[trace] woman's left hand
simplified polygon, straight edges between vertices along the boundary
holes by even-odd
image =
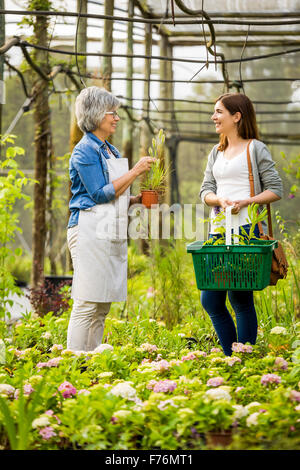
[[[141,193],[136,196],[130,196],[130,206],[134,204],[138,204],[141,203],[142,194]]]
[[[247,207],[252,202],[248,199],[243,199],[245,200],[239,200],[233,201],[233,205],[231,213],[234,214],[238,214],[242,208]]]

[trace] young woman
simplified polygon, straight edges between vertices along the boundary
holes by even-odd
[[[220,96],[216,101],[214,112],[211,118],[215,124],[216,131],[220,137],[219,144],[214,147],[209,156],[200,192],[200,196],[203,202],[212,208],[210,218],[211,218],[210,237],[217,234],[220,217],[216,218],[219,213],[225,210],[228,206],[232,206],[232,214],[239,214],[239,223],[247,232],[250,228],[247,219],[247,206],[252,203],[265,204],[279,200],[282,196],[282,182],[275,168],[275,164],[267,147],[259,139],[254,108],[249,98],[243,94],[237,93],[227,93]],[[210,317],[224,352],[229,357],[232,353],[232,342],[238,342],[255,344],[257,335],[257,319],[253,297],[253,291],[228,291],[228,298],[235,313],[237,328],[225,304],[227,291],[203,291],[201,295],[201,302]],[[253,172],[255,193],[255,197],[250,197],[250,188],[247,161],[247,147],[249,143],[250,156]],[[265,227],[265,223],[261,224]]]
[[[85,134],[74,149],[70,159],[69,167],[72,195],[69,206],[71,214],[68,225],[67,237],[74,270],[72,289],[73,306],[68,327],[67,342],[67,349],[89,351],[101,345],[105,318],[113,301],[125,301],[127,294],[127,235],[128,205],[139,202],[140,196],[130,197],[129,190],[130,186],[137,177],[149,171],[155,159],[148,156],[142,157],[132,169],[128,170],[128,161],[119,154],[118,150],[106,140],[114,133],[120,119],[117,112],[119,102],[116,97],[104,89],[93,86],[82,90],[76,100],[75,109],[78,125]]]

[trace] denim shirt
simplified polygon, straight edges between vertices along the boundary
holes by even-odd
[[[69,163],[69,173],[71,181],[71,188],[72,196],[69,203],[69,208],[71,213],[68,224],[68,228],[78,225],[79,211],[84,210],[99,204],[107,203],[115,198],[115,190],[113,185],[109,180],[109,173],[106,159],[110,158],[105,146],[105,142],[116,158],[120,158],[121,156],[117,149],[107,141],[103,142],[92,133],[88,131],[74,148]]]

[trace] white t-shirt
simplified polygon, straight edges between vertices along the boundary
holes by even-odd
[[[218,156],[213,166],[213,175],[217,184],[217,196],[227,198],[233,201],[246,199],[250,197],[250,188],[248,167],[247,160],[247,150],[245,149],[242,153],[229,160],[224,157],[224,152],[218,152]],[[212,208],[210,216],[211,220],[211,224],[210,233],[216,233],[216,228],[220,226],[225,226],[225,220],[219,221],[214,220],[217,215],[215,208]],[[239,226],[250,223],[247,221],[248,215],[248,208],[244,206],[239,213]],[[250,154],[253,148],[253,140],[250,144],[249,148]]]

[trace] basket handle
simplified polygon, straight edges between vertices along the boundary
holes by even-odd
[[[232,214],[232,206],[228,206],[225,210],[226,214],[226,227],[225,244],[228,245],[232,245],[231,236],[231,231],[233,227],[234,239],[234,244],[238,244],[239,242],[238,236],[234,236],[239,234],[239,214]]]

